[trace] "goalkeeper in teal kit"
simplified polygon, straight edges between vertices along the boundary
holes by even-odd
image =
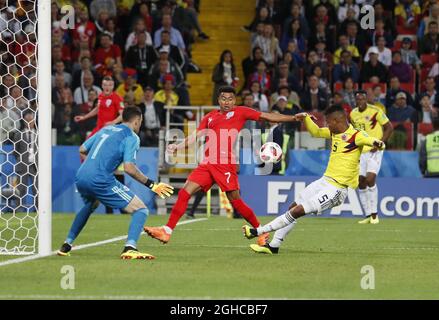
[[[73,242],[86,224],[89,217],[96,207],[99,201],[105,205],[117,209],[123,209],[133,215],[129,227],[127,240],[121,256],[122,259],[155,259],[152,255],[138,251],[136,245],[148,215],[148,210],[143,202],[124,185],[115,179],[113,173],[119,165],[123,162],[125,172],[163,198],[173,193],[173,187],[163,183],[156,183],[141,173],[135,164],[136,156],[139,146],[139,140],[138,133],[143,119],[141,111],[136,107],[129,107],[124,109],[122,116],[123,123],[119,125],[113,125],[102,128],[99,132],[84,142],[80,149],[81,157],[86,159],[79,169],[76,176],[76,187],[84,201],[84,206],[77,214],[65,241],[58,252],[59,256],[66,256],[70,254]]]

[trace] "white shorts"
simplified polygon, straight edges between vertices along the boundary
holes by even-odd
[[[304,189],[298,196],[296,203],[298,205],[302,205],[304,208],[306,214],[319,214],[324,210],[332,208],[342,204],[347,196],[348,190],[347,188],[340,188],[328,182],[329,178],[323,177],[313,182]]]
[[[381,165],[383,155],[383,151],[378,151],[374,152],[370,152],[362,153],[360,157],[360,168],[359,175],[362,176],[366,177],[366,174],[369,172],[373,173],[377,175],[379,173]]]

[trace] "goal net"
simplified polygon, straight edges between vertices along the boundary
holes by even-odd
[[[39,94],[42,85],[38,79],[41,66],[37,54],[37,46],[39,38],[37,34],[38,10],[38,0],[0,0],[0,161],[0,254],[32,254],[38,252],[41,191],[37,185],[42,173],[39,166],[41,159],[38,155],[41,151],[41,131],[39,127],[48,125],[42,122],[40,106],[46,108],[50,111],[50,105],[44,105],[41,101]],[[50,92],[50,83],[44,83]]]

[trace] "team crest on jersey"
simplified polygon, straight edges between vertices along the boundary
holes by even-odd
[[[112,101],[113,100],[107,99],[105,105],[106,103],[107,108],[108,107],[111,105]]]
[[[346,141],[347,139],[347,135],[345,134],[344,133],[341,137],[342,141]]]
[[[211,123],[213,119],[210,117],[208,119],[208,125],[210,125],[210,123]]]
[[[232,117],[234,116],[234,111],[230,111],[232,112],[228,112],[226,115],[226,120],[228,120]]]

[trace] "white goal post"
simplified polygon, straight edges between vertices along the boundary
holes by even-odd
[[[37,24],[38,36],[37,45],[38,51],[38,80],[37,84],[38,110],[38,125],[39,147],[38,157],[39,169],[38,173],[39,177],[38,190],[39,194],[38,215],[38,253],[43,256],[50,255],[52,248],[52,230],[51,226],[52,220],[52,152],[51,129],[51,64],[51,1],[47,0],[36,0],[38,3]]]
[[[52,250],[52,141],[51,128],[52,124],[51,79],[51,0],[31,0],[21,1],[5,0],[6,4],[0,8],[0,166],[0,255],[16,255],[37,254],[43,256],[51,255]]]

